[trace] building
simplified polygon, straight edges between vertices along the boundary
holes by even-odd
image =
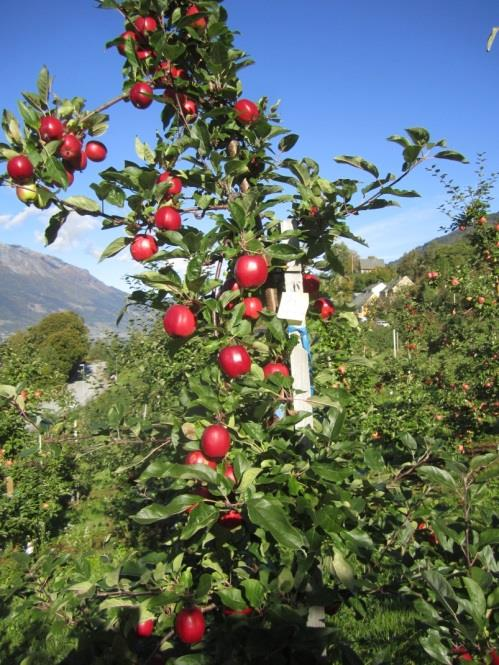
[[[371,272],[379,268],[385,267],[385,263],[384,260],[373,256],[368,257],[360,260],[360,273],[366,273]]]
[[[409,288],[414,286],[414,282],[407,276],[397,277],[389,282],[384,288],[380,291],[379,296],[383,298],[389,297],[396,293],[404,288]]]
[[[369,287],[363,291],[355,295],[353,302],[356,314],[361,319],[367,318],[369,307],[371,307],[378,298],[387,285],[383,281],[369,286]]]

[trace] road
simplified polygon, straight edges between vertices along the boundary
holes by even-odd
[[[67,385],[67,390],[73,398],[76,406],[84,406],[107,388],[109,384],[109,380],[106,373],[106,362],[86,363],[86,369],[85,378],[80,380],[75,380]],[[58,412],[62,410],[61,405],[56,402],[52,401],[42,403],[41,408],[46,411]]]

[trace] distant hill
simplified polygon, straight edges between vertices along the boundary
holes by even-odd
[[[453,231],[433,239],[422,245],[411,250],[398,259],[389,263],[388,265],[396,270],[399,264],[410,254],[418,254],[423,255],[430,254],[434,250],[438,249],[439,246],[444,245],[451,245],[463,240],[466,236],[472,232],[472,229],[468,229],[463,232],[459,231]],[[499,213],[494,213],[487,216],[488,224],[496,224],[499,220]]]
[[[88,271],[68,264],[56,258],[32,251],[20,246],[0,244],[0,338],[34,324],[49,313],[65,310],[72,310],[83,317],[93,336],[100,336],[108,329],[116,330],[116,319],[126,300],[126,293],[106,285],[92,276]],[[120,328],[127,327],[122,323]]]

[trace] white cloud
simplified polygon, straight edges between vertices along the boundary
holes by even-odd
[[[14,214],[0,214],[0,225],[6,229],[9,229],[23,224],[27,219],[35,217],[47,218],[47,212],[31,207],[25,207],[21,212]]]
[[[100,226],[100,222],[97,218],[90,216],[82,216],[72,212],[67,219],[59,231],[57,238],[50,247],[56,250],[72,250],[88,246],[88,233],[92,232]],[[36,231],[35,236],[40,243],[44,245],[44,234]],[[42,222],[46,223],[45,218]]]

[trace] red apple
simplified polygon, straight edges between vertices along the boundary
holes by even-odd
[[[197,106],[196,102],[188,97],[184,93],[179,93],[177,96],[181,108],[184,115],[189,116],[197,116]]]
[[[319,211],[319,208],[316,206],[312,206],[309,210],[309,215],[314,217],[318,215]]]
[[[34,173],[34,168],[29,158],[24,155],[19,155],[9,159],[7,163],[7,172],[14,182],[21,184],[33,177]]]
[[[262,286],[268,278],[268,268],[266,258],[262,255],[243,255],[238,258],[235,264],[234,271],[234,275],[237,282],[242,288],[256,288]]]
[[[192,21],[192,26],[201,29],[205,29],[207,25],[207,21],[206,18],[202,16]],[[186,16],[197,16],[200,12],[199,8],[195,5],[190,5],[186,11]]]
[[[92,140],[88,142],[85,147],[85,152],[88,158],[89,159],[94,162],[100,162],[104,161],[107,155],[107,149],[105,145],[101,142]]]
[[[258,106],[252,101],[247,99],[241,99],[236,102],[234,107],[236,114],[236,118],[240,124],[244,124],[246,125],[254,123],[258,119],[260,114]]]
[[[72,185],[74,181],[74,173],[70,170],[65,169],[67,180],[67,185],[68,187]]]
[[[175,633],[182,642],[186,644],[195,644],[202,640],[205,633],[206,626],[204,616],[201,610],[196,607],[191,608],[186,608],[179,612],[175,619]]]
[[[150,49],[148,48],[144,48],[146,49],[137,49],[136,53],[137,59],[142,60],[146,60],[147,58],[154,57],[155,53]]]
[[[126,40],[130,40],[136,42],[137,40],[137,36],[135,32],[131,31],[125,31],[120,37],[120,41],[117,46],[118,50],[121,55],[126,55],[125,48],[125,44]]]
[[[168,198],[175,195],[179,194],[182,190],[182,182],[180,178],[173,176],[170,172],[166,171],[161,174],[157,177],[156,183],[168,182],[169,188],[167,189],[164,196]]]
[[[230,530],[239,527],[243,522],[243,518],[240,512],[233,510],[229,510],[228,512],[224,513],[220,516],[218,521],[220,525]]]
[[[163,325],[166,333],[171,336],[180,337],[188,337],[194,333],[196,329],[196,319],[192,311],[185,305],[176,304],[169,307],[166,311],[163,317]]]
[[[499,656],[494,648],[490,653],[489,655],[491,660],[491,665],[499,665]]]
[[[251,615],[253,611],[251,607],[247,607],[239,610],[233,610],[228,608],[224,608],[222,613],[226,616],[231,616],[238,617],[247,616]]]
[[[59,148],[59,155],[64,159],[70,162],[79,158],[81,154],[82,150],[82,143],[79,138],[72,133],[70,133],[63,136],[62,143]]]
[[[181,216],[177,209],[170,206],[162,206],[156,211],[154,219],[157,228],[172,231],[178,231],[181,227]]]
[[[251,359],[248,353],[244,347],[239,345],[226,346],[219,352],[218,361],[221,369],[229,378],[235,378],[249,372],[251,368]]]
[[[141,622],[137,624],[136,628],[136,632],[137,636],[142,637],[149,637],[152,635],[154,628],[154,620],[151,618]]]
[[[467,649],[463,646],[457,646],[452,648],[451,653],[459,656],[459,660],[464,661],[471,661],[474,659],[473,658]]]
[[[231,465],[227,465],[224,470],[224,471],[223,475],[235,484],[237,483],[237,479],[236,479],[234,471],[234,467]]]
[[[148,83],[144,82],[137,82],[132,86],[130,90],[129,95],[130,100],[135,107],[140,109],[144,109],[150,106],[153,100],[153,89]]]
[[[39,132],[42,139],[44,141],[60,140],[62,138],[65,128],[62,122],[57,118],[53,116],[46,116],[41,118],[39,128]]]
[[[317,276],[310,273],[303,273],[303,291],[308,294],[317,295],[320,289],[320,280]]]
[[[208,466],[213,469],[216,469],[217,465],[215,461],[207,459],[203,453],[199,450],[195,451],[192,451],[187,454],[185,458],[184,463],[188,465],[203,464]]]
[[[458,286],[460,284],[460,280],[457,278],[452,278],[451,281],[451,285],[454,286]]]
[[[147,234],[137,234],[130,246],[130,251],[133,258],[137,261],[143,261],[154,255],[158,250],[158,246],[154,236]]]
[[[289,376],[289,370],[287,366],[281,363],[270,362],[263,367],[263,370],[265,378],[273,374],[278,373],[284,376]]]
[[[65,168],[70,171],[74,171],[76,170],[81,172],[87,167],[88,161],[86,153],[83,149],[78,155],[71,159],[65,159],[64,164]]]
[[[219,424],[215,424],[207,427],[203,432],[201,440],[201,449],[206,456],[212,458],[221,459],[226,455],[230,448],[231,440],[230,434],[224,426]]]
[[[477,298],[477,302],[480,304],[484,304],[486,300],[485,297],[481,296],[478,296]]]
[[[151,16],[141,17],[136,18],[134,22],[134,26],[137,32],[144,36],[148,33],[155,32],[158,28],[158,24],[155,18]]]
[[[263,308],[263,305],[261,301],[258,297],[247,297],[243,298],[244,310],[244,317],[255,320],[258,319]],[[237,288],[238,288],[237,282],[236,284]]]
[[[314,308],[320,315],[323,320],[326,320],[332,316],[335,312],[335,308],[332,302],[328,298],[322,297],[316,300],[314,304]]]

